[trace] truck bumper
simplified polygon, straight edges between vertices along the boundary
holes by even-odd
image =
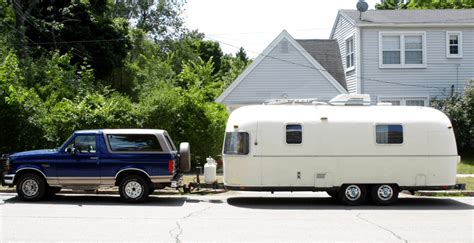
[[[2,184],[5,185],[13,185],[15,176],[15,174],[5,174],[4,173],[3,178]]]

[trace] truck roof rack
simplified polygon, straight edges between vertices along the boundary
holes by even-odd
[[[371,104],[371,100],[370,95],[366,94],[340,94],[335,97],[328,102],[330,105],[343,106],[368,106]]]

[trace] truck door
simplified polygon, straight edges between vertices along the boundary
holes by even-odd
[[[85,186],[90,185],[100,185],[100,178],[99,157],[97,149],[97,134],[77,134],[70,142],[67,146],[63,154],[61,161],[58,161],[57,166],[57,170],[58,180],[61,185],[81,185]]]

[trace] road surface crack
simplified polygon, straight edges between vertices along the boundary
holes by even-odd
[[[362,217],[360,212],[355,216],[358,218],[362,220],[379,228],[390,233],[397,238],[402,241],[406,243],[409,241],[403,238],[399,235],[397,234],[393,231],[378,224],[367,219]]]
[[[169,235],[173,238],[174,238],[176,243],[181,243],[181,241],[179,237],[181,236],[183,232],[183,228],[181,226],[180,221],[184,221],[190,218],[191,217],[201,213],[211,208],[212,207],[208,207],[204,208],[194,212],[192,212],[183,217],[179,219],[175,222],[176,225],[177,226],[169,231]]]

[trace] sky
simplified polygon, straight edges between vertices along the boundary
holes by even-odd
[[[232,0],[187,0],[183,15],[188,29],[197,29],[206,35],[206,39],[219,41],[223,52],[235,54],[242,45],[246,51],[248,56],[253,58],[262,52],[281,31],[285,29],[296,39],[328,39],[336,16],[339,9],[356,9],[357,0]],[[365,0],[369,5],[369,9],[373,9],[378,0]]]

